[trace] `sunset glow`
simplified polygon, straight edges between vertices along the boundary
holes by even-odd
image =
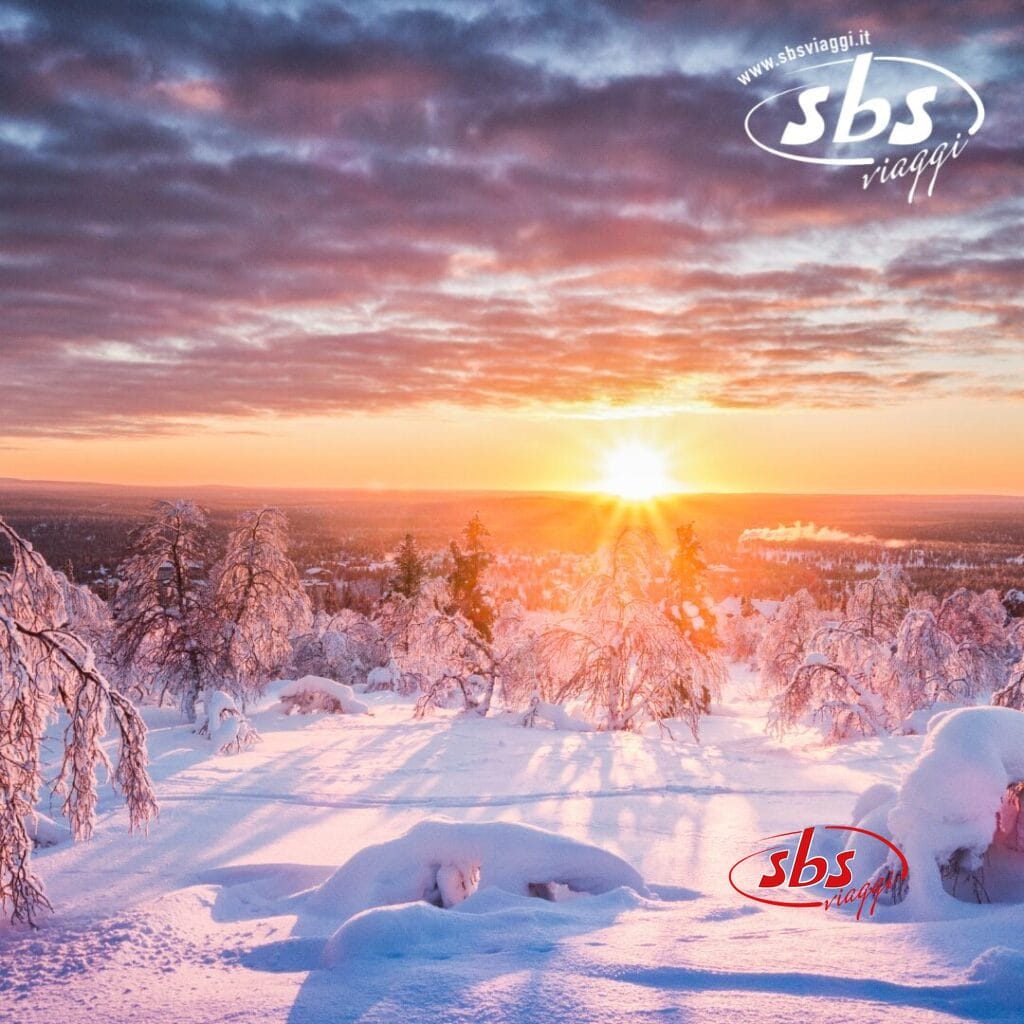
[[[779,67],[745,84],[736,74],[801,37],[826,39],[836,30],[819,5],[798,3],[783,18],[753,5],[728,19],[712,6],[669,3],[570,5],[572,16],[517,1],[497,20],[476,3],[360,4],[327,19],[316,4],[190,5],[187,29],[110,4],[71,22],[45,4],[0,24],[4,67],[22,92],[0,123],[5,215],[0,281],[3,411],[0,421],[0,477],[172,485],[207,483],[409,489],[591,490],[623,437],[679,438],[687,489],[704,491],[1024,493],[1024,469],[1014,431],[1024,399],[1019,300],[1020,137],[1010,121],[1018,90],[1013,16],[999,3],[985,6],[974,29],[950,5],[925,26],[882,3],[866,18],[881,53],[914,54],[952,67],[983,97],[990,116],[928,197],[929,174],[910,204],[905,183],[862,188],[855,168],[828,169],[771,156],[746,138],[743,120],[753,104],[781,88]],[[614,493],[648,495],[675,485],[650,453],[604,472]]]

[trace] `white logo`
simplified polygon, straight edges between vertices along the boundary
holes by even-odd
[[[931,196],[939,170],[947,160],[956,158],[984,123],[985,109],[979,94],[961,76],[934,63],[910,57],[880,56],[867,52],[854,57],[830,61],[798,70],[799,75],[834,79],[830,84],[804,84],[778,92],[758,102],[747,114],[743,125],[749,139],[765,152],[787,160],[831,166],[865,166],[875,168],[862,176],[864,190],[876,181],[884,183],[914,174],[907,201],[912,203],[919,179],[929,167],[934,169],[927,193]],[[869,78],[875,68],[888,73],[889,96],[872,89]],[[930,142],[939,123],[948,140],[910,155],[900,150]],[[894,71],[900,71],[899,80],[903,93],[898,99],[889,99]],[[839,89],[835,87],[835,69],[850,64],[849,75]],[[909,76],[913,87],[905,88]]]

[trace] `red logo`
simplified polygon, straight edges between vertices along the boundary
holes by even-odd
[[[763,842],[799,837],[795,844],[775,844],[756,851],[738,860],[729,871],[729,882],[738,893],[752,900],[776,906],[799,908],[816,907],[830,908],[858,904],[856,915],[858,921],[869,898],[869,916],[873,915],[881,894],[907,883],[909,867],[906,857],[892,842],[877,833],[855,826],[825,825],[767,837]],[[854,861],[858,851],[854,849],[843,850],[833,856],[813,851],[817,832],[860,833],[883,846],[888,867],[867,878],[858,878]],[[757,863],[741,870],[741,866],[758,858],[767,858],[767,870],[756,871]]]

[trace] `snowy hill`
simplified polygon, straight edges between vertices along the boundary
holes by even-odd
[[[445,712],[413,721],[410,703],[388,694],[369,694],[371,715],[284,715],[273,705],[249,715],[263,740],[235,756],[219,756],[171,711],[148,711],[153,775],[163,810],[148,836],[128,836],[124,812],[106,791],[94,840],[39,849],[35,859],[57,911],[36,932],[0,931],[0,1019],[27,1024],[262,1021],[316,1024],[341,1021],[826,1020],[1020,1020],[1024,1007],[1017,982],[1024,957],[1019,906],[967,906],[957,921],[902,924],[895,913],[856,923],[848,915],[758,906],[730,889],[727,870],[758,838],[816,822],[849,820],[858,795],[875,782],[893,782],[920,750],[922,736],[894,737],[823,748],[805,733],[781,745],[763,735],[764,706],[736,700],[705,720],[700,746],[681,728],[678,737],[524,729],[501,720],[461,720]],[[313,901],[309,892],[362,850],[397,839],[426,818],[523,824],[547,831],[469,832],[479,856],[516,861],[525,835],[541,838],[534,864],[578,864],[609,880],[581,894],[557,885],[542,898],[522,892],[509,869],[488,887],[488,869],[444,875],[446,885],[466,886],[441,909],[424,902],[395,906],[381,897],[359,902],[364,869],[349,867]],[[406,848],[391,843],[351,863],[392,865],[389,875],[407,884]],[[340,887],[351,895],[349,911],[323,897]],[[450,833],[431,825],[429,843],[443,843]]]

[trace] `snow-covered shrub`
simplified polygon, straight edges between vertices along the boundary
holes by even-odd
[[[37,811],[25,823],[27,831],[35,848],[47,848],[59,845],[72,840],[71,830],[65,825]]]
[[[370,714],[368,706],[357,698],[349,685],[325,678],[309,675],[287,683],[277,692],[286,714],[325,712],[333,714]]]
[[[883,701],[868,685],[865,674],[870,672],[870,657],[855,671],[848,670],[837,657],[840,645],[834,637],[831,644],[820,641],[822,647],[834,646],[831,656],[816,652],[807,655],[803,664],[794,672],[789,684],[773,699],[768,718],[768,731],[780,735],[800,725],[809,725],[820,729],[826,743],[834,743],[856,736],[874,735],[885,731],[886,724]],[[850,637],[845,645],[848,650]]]
[[[209,690],[204,692],[202,699],[204,709],[202,722],[197,731],[200,735],[209,739],[218,753],[236,753],[257,742],[260,737],[238,706],[232,696],[220,690]]]
[[[747,600],[739,601],[731,599],[736,605],[727,609],[720,605],[717,614],[718,634],[725,656],[732,662],[738,664],[753,664],[756,660],[759,647],[763,639],[766,626],[765,619],[759,612],[752,608]]]
[[[994,705],[1015,709],[1019,711],[1024,711],[1024,656],[1010,670],[1009,682],[1005,686],[994,693],[992,701]]]
[[[401,670],[393,659],[386,665],[376,666],[367,673],[366,680],[366,692],[390,691],[402,692],[403,676]]]
[[[579,732],[594,732],[594,726],[580,717],[570,714],[561,704],[553,704],[542,700],[535,695],[526,711],[518,713],[517,718],[520,724],[525,727],[534,727],[538,720],[546,722],[557,730]]]
[[[1001,827],[999,815],[1005,814],[1007,790],[1024,780],[1024,714],[1001,707],[970,707],[950,712],[937,719],[899,790],[897,800],[887,819],[892,837],[908,858],[910,870],[908,903],[916,916],[929,916],[940,911],[948,897],[942,882],[949,888],[969,875],[967,895],[974,896],[976,884],[985,885],[999,878],[986,878],[986,856],[1000,826],[1005,834],[1012,832],[1008,818]]]
[[[508,822],[457,822],[427,819],[400,837],[360,850],[305,899],[305,910],[342,923],[371,908],[421,901],[440,907],[454,907],[473,893],[493,887],[522,896],[554,897],[555,887],[563,886],[573,893],[602,894],[623,885],[647,895],[643,878],[627,862],[604,849],[532,826]],[[323,954],[327,966],[335,962],[336,944],[332,938]]]
[[[320,612],[315,615],[310,632],[296,639],[291,664],[295,676],[310,675],[326,677],[351,685],[366,681],[368,674],[376,668],[389,663],[386,639],[374,621],[351,609],[345,609],[333,615]]]
[[[88,839],[94,826],[98,791],[97,768],[105,768],[126,799],[131,829],[142,827],[157,814],[157,801],[147,774],[146,727],[132,704],[110,685],[98,668],[91,647],[69,624],[65,584],[30,545],[0,518],[0,535],[9,543],[13,570],[0,573],[0,860],[0,906],[14,921],[31,922],[40,910],[49,906],[40,882],[32,872],[30,861],[33,839],[28,826],[43,785],[42,746],[44,731],[61,710],[68,716],[63,735],[63,758],[55,789],[64,796],[63,810],[75,839]],[[113,721],[120,739],[120,756],[114,768],[102,745],[109,719]]]

